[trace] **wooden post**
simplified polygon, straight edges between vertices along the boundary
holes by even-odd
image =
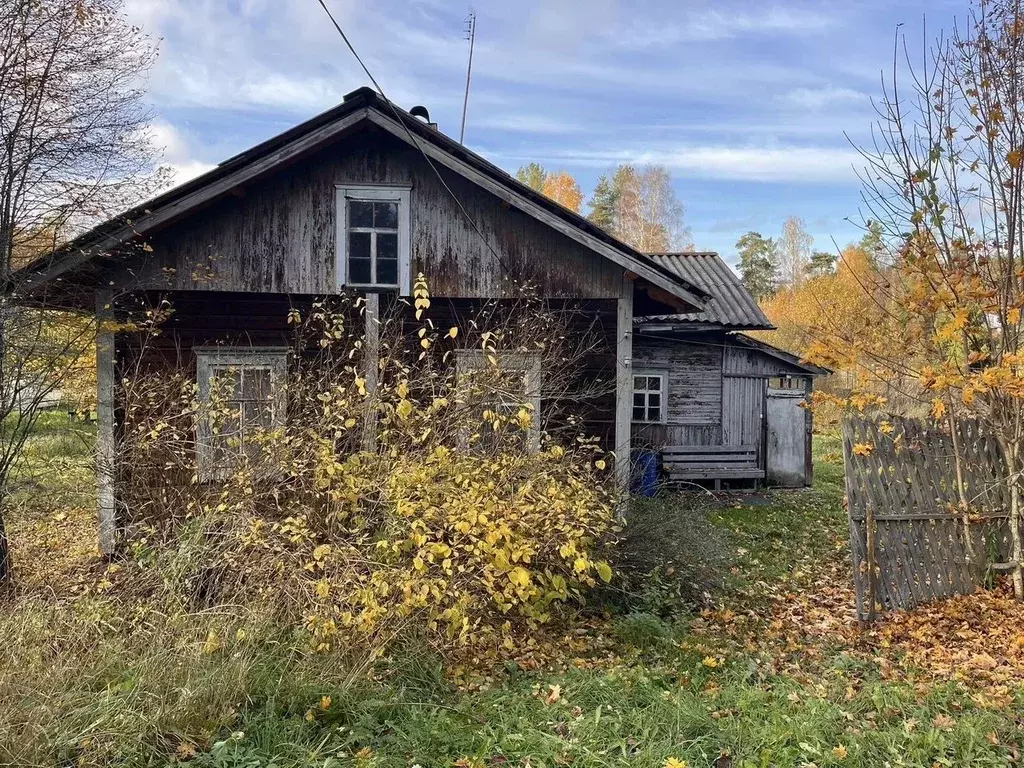
[[[621,294],[617,302],[616,365],[615,465],[616,481],[620,491],[625,495],[629,490],[631,467],[632,392],[633,291],[633,281],[624,275]]]
[[[873,622],[876,617],[876,559],[875,555],[876,543],[876,525],[874,507],[870,502],[866,508],[865,521],[865,556],[867,571],[867,579],[868,621]]]
[[[99,548],[103,555],[112,555],[116,547],[117,522],[115,492],[115,464],[116,458],[114,426],[115,412],[115,352],[114,333],[110,326],[114,319],[112,300],[113,295],[111,289],[99,289],[96,298],[97,328],[96,355],[97,359],[97,408],[98,426],[96,448],[96,469],[97,473]]]
[[[376,409],[379,380],[380,345],[380,294],[368,292],[364,309],[364,353],[366,390],[370,398],[370,406],[366,412],[363,436],[363,449],[369,453],[377,450],[377,430]]]

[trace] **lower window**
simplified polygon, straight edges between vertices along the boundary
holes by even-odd
[[[287,350],[279,348],[250,349],[217,347],[197,349],[197,374],[200,405],[200,416],[197,428],[197,458],[200,477],[205,480],[226,479],[245,461],[258,461],[263,452],[262,441],[268,431],[284,425],[286,412],[285,380],[287,373]]]
[[[470,446],[488,450],[513,443],[528,451],[537,451],[540,445],[541,395],[541,359],[539,353],[486,353],[481,350],[458,350],[456,355],[459,397],[467,403],[476,417],[480,418],[479,433],[463,437]]]

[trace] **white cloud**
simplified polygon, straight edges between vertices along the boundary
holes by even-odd
[[[742,181],[801,183],[807,184],[856,182],[854,167],[862,165],[862,157],[852,148],[774,146],[761,147],[747,146],[704,145],[667,147],[656,149],[633,149],[585,151],[562,151],[538,152],[534,159],[544,162],[554,161],[583,166],[605,168],[622,163],[664,165],[681,177]],[[525,161],[527,157],[506,157],[513,161]]]
[[[857,106],[865,104],[869,101],[869,95],[850,88],[828,86],[820,88],[796,88],[782,95],[779,100],[787,104],[810,111],[820,111],[830,108]]]
[[[189,142],[178,129],[164,121],[160,121],[151,126],[150,131],[151,140],[154,146],[161,154],[161,160],[160,165],[169,169],[172,175],[171,184],[178,185],[190,180],[214,168],[215,164],[204,162],[194,157]]]

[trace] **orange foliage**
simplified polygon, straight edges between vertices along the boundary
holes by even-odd
[[[584,194],[579,184],[568,172],[560,171],[548,174],[543,181],[543,192],[546,196],[573,211],[579,213],[584,199]]]
[[[813,357],[815,362],[832,367],[843,363],[825,349],[835,341],[871,332],[878,324],[881,309],[868,289],[876,281],[878,273],[869,255],[860,247],[850,246],[845,249],[834,273],[809,279],[797,286],[782,290],[766,301],[762,307],[778,330],[766,333],[766,340],[775,345],[809,358]]]

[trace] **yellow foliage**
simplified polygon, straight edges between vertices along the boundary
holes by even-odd
[[[322,352],[335,367],[310,364],[312,374],[289,376],[289,419],[281,426],[246,431],[246,451],[238,454],[233,472],[215,484],[191,481],[173,485],[176,504],[166,502],[167,485],[141,484],[138,492],[154,497],[132,503],[133,515],[184,513],[183,529],[202,519],[199,535],[210,550],[190,559],[217,571],[218,599],[255,599],[293,617],[307,631],[313,649],[324,650],[410,625],[426,628],[439,647],[497,648],[551,620],[563,604],[581,600],[585,591],[614,577],[602,553],[615,529],[617,497],[595,442],[582,438],[560,444],[539,434],[528,445],[526,437],[539,428],[533,402],[513,403],[505,393],[485,409],[468,400],[460,378],[431,370],[429,360],[413,365],[394,360],[381,369],[373,392],[343,345],[331,342]],[[196,479],[194,444],[190,442],[199,407],[195,385],[182,379],[138,382],[137,398],[154,400],[160,408],[131,407],[126,430],[136,463],[164,468],[185,465]],[[507,384],[510,375],[502,370],[504,334],[490,331],[481,334],[483,348],[493,360],[474,384]],[[340,339],[339,325],[322,316],[327,312],[316,307],[306,320],[294,319],[297,333],[314,320]],[[438,347],[458,333],[435,333],[427,319],[414,338]],[[214,432],[219,416],[232,410],[211,396],[202,409]],[[370,413],[376,422],[375,449],[369,451],[356,427],[366,423]],[[420,317],[430,308],[426,285],[417,281],[413,312]],[[134,552],[149,552],[154,543],[136,534]],[[178,534],[171,517],[166,528],[168,543]],[[441,353],[413,344],[416,355]],[[168,404],[156,394],[170,389],[174,395]]]

